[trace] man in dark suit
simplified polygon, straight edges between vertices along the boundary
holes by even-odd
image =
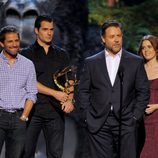
[[[111,158],[115,157],[126,158],[136,158],[136,131],[137,123],[143,118],[144,110],[147,105],[149,97],[149,89],[147,77],[144,68],[142,59],[136,55],[130,53],[122,49],[122,29],[121,24],[114,20],[110,20],[105,22],[102,26],[101,35],[102,40],[105,45],[105,49],[99,53],[93,56],[86,59],[78,88],[78,103],[83,116],[83,120],[86,125],[88,130],[89,150],[91,158]]]

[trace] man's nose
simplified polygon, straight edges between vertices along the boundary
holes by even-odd
[[[16,47],[18,46],[19,42],[15,41],[13,41],[13,46]]]
[[[115,37],[114,41],[117,42],[119,42],[119,38],[117,37]]]
[[[48,30],[48,35],[51,35],[52,33],[52,31],[50,30]]]

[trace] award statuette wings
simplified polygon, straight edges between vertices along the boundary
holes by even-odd
[[[62,91],[68,94],[73,93],[74,89],[74,86],[78,84],[78,79],[77,81],[76,73],[77,67],[73,66],[69,66],[65,68],[60,71],[58,71],[53,75],[53,79],[56,86]],[[64,76],[65,78],[65,84],[63,85],[59,82],[59,78]],[[69,79],[69,75],[68,75],[69,73],[72,79]]]

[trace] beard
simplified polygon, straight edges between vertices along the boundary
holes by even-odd
[[[110,47],[109,47],[105,45],[106,50],[111,53],[114,54],[116,54],[121,50],[122,46],[121,45]]]
[[[16,58],[17,55],[19,50],[18,49],[16,53],[15,53],[6,49],[4,49],[5,53],[12,57],[12,58]]]

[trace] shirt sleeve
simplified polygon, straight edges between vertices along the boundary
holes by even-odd
[[[26,90],[27,92],[26,99],[31,100],[34,104],[36,102],[37,98],[37,96],[36,96],[38,92],[37,87],[37,82],[35,68],[32,62],[31,61],[29,72],[28,79],[27,77]]]

